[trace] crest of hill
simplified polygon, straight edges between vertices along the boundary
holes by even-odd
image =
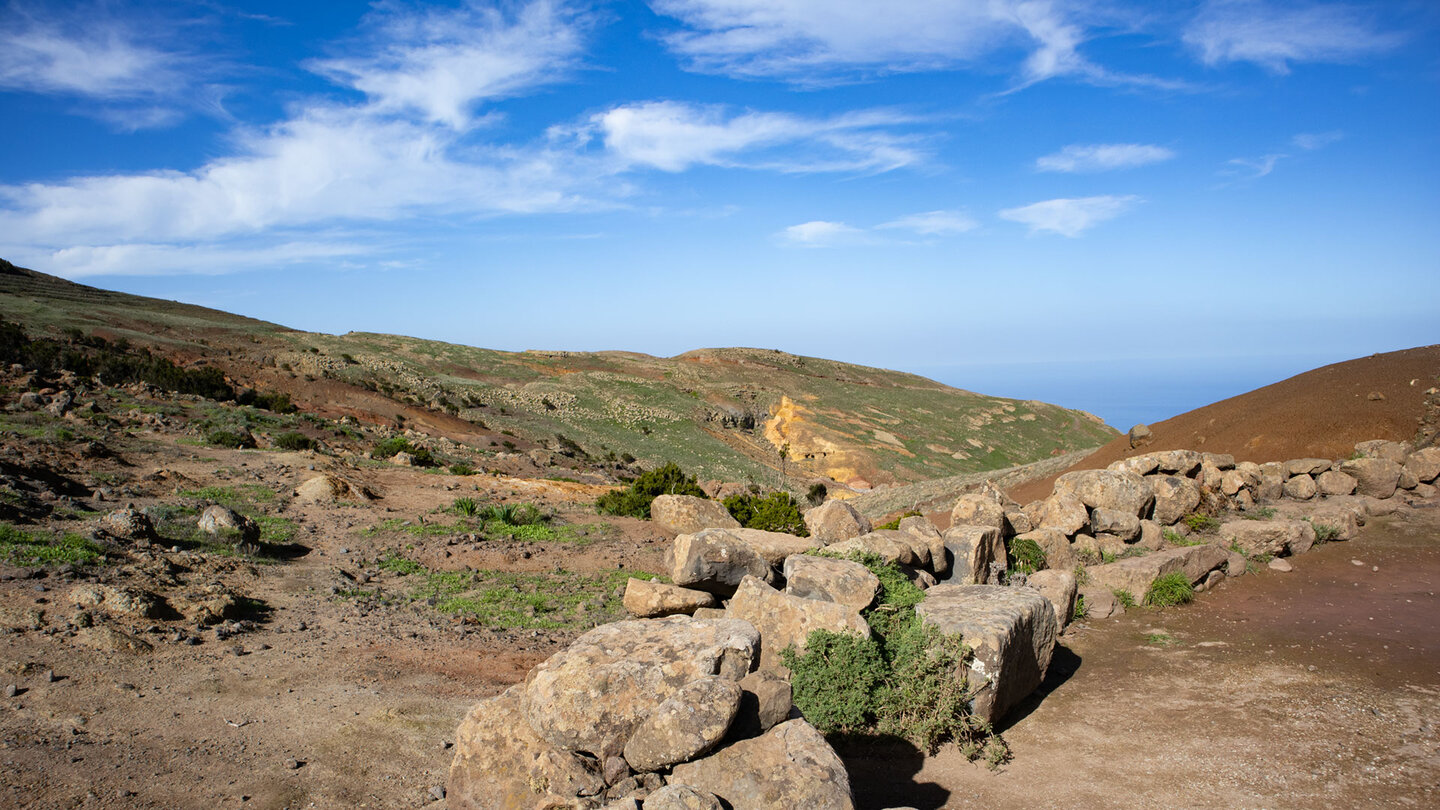
[[[1089,414],[1039,402],[1003,399],[957,389],[916,375],[755,348],[702,349],[665,359],[635,352],[499,351],[401,336],[358,332],[336,335],[310,333],[200,307],[106,291],[6,265],[0,273],[0,316],[20,322],[28,331],[61,334],[72,329],[150,346],[183,362],[203,362],[220,368],[238,384],[285,393],[310,412],[413,427],[433,435],[521,451],[549,450],[611,462],[629,455],[646,467],[672,460],[702,477],[803,490],[810,482],[827,481],[860,489],[1009,467],[1096,447],[1116,433]]]
[[[1433,437],[1440,406],[1440,396],[1428,393],[1440,385],[1440,344],[1362,357],[1321,367],[1264,387],[1150,425],[1152,440],[1141,448],[1131,448],[1127,436],[1118,437],[1066,470],[1013,488],[1009,495],[1021,503],[1048,495],[1056,477],[1071,470],[1103,468],[1120,459],[1153,451],[1187,449],[1233,455],[1237,461],[1262,462],[1298,458],[1345,458],[1351,454],[1356,443],[1372,439],[1415,440],[1419,431]]]

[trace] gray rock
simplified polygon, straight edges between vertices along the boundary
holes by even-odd
[[[644,800],[644,810],[723,810],[723,806],[714,794],[700,790],[688,785],[671,783],[648,795]]]
[[[1357,484],[1356,479],[1339,471],[1331,470],[1325,470],[1316,479],[1316,485],[1319,492],[1327,496],[1341,496],[1353,494]]]
[[[1107,470],[1081,470],[1063,474],[1055,482],[1055,492],[1069,492],[1079,498],[1087,507],[1111,509],[1146,518],[1156,498],[1153,489],[1148,479],[1137,475]]]
[[[673,764],[690,760],[709,750],[724,737],[736,715],[741,699],[741,688],[738,682],[718,677],[705,677],[687,683],[657,706],[651,715],[635,729],[624,747],[624,758],[637,772],[652,772]]]
[[[676,534],[692,534],[708,528],[737,529],[741,526],[722,504],[716,501],[693,496],[665,494],[656,497],[651,506],[651,519],[667,531]]]
[[[1288,553],[1302,553],[1315,543],[1315,533],[1310,523],[1298,520],[1239,520],[1223,522],[1218,530],[1218,535],[1226,543],[1235,543],[1248,557],[1266,554],[1277,555]]]
[[[135,587],[117,587],[105,585],[80,585],[71,590],[69,597],[72,604],[83,609],[98,610],[117,616],[122,616],[134,619],[151,619],[162,618],[166,612],[164,604],[160,599],[150,592]]]
[[[1026,586],[1037,590],[1049,600],[1055,613],[1059,630],[1068,625],[1074,614],[1078,590],[1075,575],[1068,570],[1047,569],[1035,572],[1028,576]]]
[[[1255,496],[1258,501],[1274,501],[1280,499],[1283,495],[1284,477],[1276,474],[1266,473],[1261,475],[1261,480],[1255,489]]]
[[[1151,520],[1142,520],[1140,535],[1135,544],[1137,547],[1152,551],[1157,551],[1165,548],[1164,529],[1158,522]]]
[[[820,733],[802,719],[795,719],[779,724],[760,737],[738,741],[704,758],[675,766],[668,781],[672,784],[683,784],[715,795],[734,810],[854,810],[848,774],[845,766]]]
[[[971,704],[974,715],[993,723],[1040,685],[1050,662],[1058,627],[1054,609],[1049,600],[1033,589],[983,585],[940,585],[927,591],[926,598],[915,608],[923,620],[948,634],[959,634],[975,653],[968,673],[969,687],[976,692]]]
[[[251,519],[222,505],[215,504],[207,507],[201,515],[197,523],[199,530],[213,537],[229,537],[245,543],[252,543],[258,541],[261,529]]]
[[[1187,478],[1175,476],[1152,476],[1145,479],[1151,483],[1155,499],[1153,519],[1163,526],[1174,524],[1198,507],[1201,497],[1199,486]]]
[[[1090,519],[1092,530],[1097,533],[1107,533],[1115,536],[1124,542],[1128,542],[1138,537],[1140,532],[1140,519],[1133,514],[1101,507],[1092,510]]]
[[[867,608],[875,601],[881,582],[868,568],[856,562],[805,555],[793,555],[786,560],[784,566],[786,593],[797,597],[838,603],[849,607],[858,612]]]
[[[533,669],[527,678],[521,706],[531,727],[551,745],[569,751],[585,751],[602,758],[620,753],[636,727],[648,717],[657,703],[665,701],[693,679],[713,675],[738,682],[750,670],[761,640],[754,626],[730,619],[706,620],[674,616],[663,619],[624,621],[596,627]]]
[[[804,512],[804,520],[811,537],[825,544],[831,544],[858,537],[869,533],[872,529],[871,522],[844,501],[832,500]]]
[[[674,540],[671,578],[674,584],[726,596],[733,592],[743,578],[750,575],[768,583],[774,581],[774,573],[769,562],[744,541],[729,531],[721,529],[707,529],[697,533],[680,535]]]
[[[151,540],[156,537],[152,522],[147,515],[137,509],[127,508],[109,512],[98,519],[98,529],[120,540],[132,541]]]
[[[697,609],[707,607],[717,607],[719,603],[714,595],[707,592],[654,581],[631,578],[627,583],[623,599],[624,608],[637,618],[656,618],[679,614],[694,614]]]
[[[1221,472],[1235,468],[1235,460],[1233,455],[1204,452],[1202,454],[1202,464],[1208,464]]]
[[[1343,461],[1339,471],[1356,479],[1356,490],[1357,494],[1384,499],[1393,496],[1400,477],[1401,465],[1393,461],[1382,458],[1363,458]]]
[[[780,652],[791,645],[803,654],[809,633],[817,629],[840,633],[848,632],[863,637],[870,637],[870,627],[855,609],[837,603],[806,599],[781,593],[758,579],[746,577],[726,607],[728,618],[746,621],[757,630],[760,636],[758,668],[789,675],[780,658]]]
[[[1314,480],[1309,474],[1298,474],[1288,479],[1283,486],[1283,492],[1286,497],[1296,500],[1309,500],[1315,497],[1318,490]]]
[[[1005,548],[1000,531],[991,526],[961,526],[951,526],[943,535],[951,563],[949,575],[942,581],[959,584],[984,584],[990,580],[990,565],[997,561],[1003,564],[1006,559]]]
[[[1153,434],[1150,428],[1144,424],[1136,424],[1128,431],[1128,439],[1130,448],[1135,449],[1148,445],[1153,439]]]

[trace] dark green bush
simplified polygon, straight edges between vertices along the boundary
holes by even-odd
[[[824,483],[818,482],[811,485],[806,494],[806,500],[812,507],[822,505],[828,494],[828,489]]]
[[[912,510],[905,512],[901,515],[885,523],[874,526],[874,530],[898,530],[900,522],[906,518],[913,516],[922,516],[922,512]]]
[[[253,436],[245,431],[236,431],[221,429],[209,431],[206,436],[206,443],[212,446],[236,449],[247,448],[252,448],[256,446]]]
[[[764,496],[745,494],[731,495],[723,500],[723,504],[733,517],[744,527],[791,534],[804,537],[809,535],[798,504],[788,493],[776,491]]]
[[[1187,603],[1193,599],[1194,591],[1189,579],[1183,572],[1172,572],[1156,579],[1151,585],[1144,597],[1144,604],[1157,607],[1162,607]]]
[[[1010,541],[1007,551],[1010,558],[1008,568],[1028,574],[1046,568],[1046,559],[1043,551],[1034,540],[1026,538],[1014,538]]]
[[[287,431],[272,437],[272,443],[274,447],[284,450],[298,451],[315,449],[316,445],[315,441],[309,437],[297,431]]]
[[[664,494],[689,495],[702,498],[708,497],[699,487],[694,476],[687,476],[677,464],[671,462],[641,474],[624,490],[613,491],[601,496],[595,504],[600,514],[622,515],[648,519],[650,515],[650,506],[655,497]]]
[[[427,448],[414,446],[403,436],[396,436],[377,442],[372,451],[372,457],[379,459],[390,458],[401,452],[405,452],[410,455],[415,466],[425,467],[432,466],[435,462],[433,455]]]

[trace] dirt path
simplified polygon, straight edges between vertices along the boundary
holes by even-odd
[[[1329,544],[1295,560],[1293,574],[1267,572],[1230,581],[1187,607],[1161,612],[1138,610],[1065,636],[1044,695],[1019,708],[1004,733],[1015,758],[997,774],[962,759],[952,748],[928,759],[900,746],[846,752],[860,807],[1033,808],[1189,807],[1193,808],[1440,807],[1440,580],[1440,505],[1432,503],[1407,514],[1372,521],[1354,542]]]

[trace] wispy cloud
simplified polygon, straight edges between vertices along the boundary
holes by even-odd
[[[962,211],[938,210],[903,216],[869,228],[852,226],[844,222],[817,220],[786,227],[777,235],[783,243],[804,247],[835,247],[859,245],[928,243],[936,238],[952,236],[969,232],[979,227],[979,223]],[[904,231],[925,239],[920,240],[900,238],[898,232]]]
[[[997,212],[1001,218],[1028,226],[1031,234],[1050,232],[1073,238],[1079,236],[1094,226],[1118,216],[1140,202],[1140,198],[1134,195],[1105,195],[1080,198],[1062,198],[1043,201],[1020,207],[1005,209]]]
[[[1183,39],[1207,66],[1233,62],[1251,62],[1277,74],[1288,73],[1293,62],[1348,62],[1392,49],[1404,41],[1403,34],[1381,30],[1368,10],[1360,6],[1343,3],[1273,3],[1262,0],[1210,0],[1184,31]]]
[[[1089,62],[1078,50],[1090,35],[1091,24],[1107,12],[1097,3],[1042,0],[950,0],[941,4],[926,0],[894,0],[882,3],[865,0],[649,0],[656,12],[679,20],[685,28],[666,37],[667,44],[695,70],[749,78],[779,78],[805,83],[820,83],[868,75],[970,67],[992,70],[1018,50],[1025,56],[1010,68],[1021,87],[1058,76],[1075,75],[1108,82],[1153,81],[1147,77],[1129,77],[1111,73]]]
[[[1320,133],[1301,133],[1292,137],[1292,144],[1298,148],[1307,151],[1314,151],[1344,139],[1345,135],[1342,131],[1331,131]]]
[[[209,76],[211,63],[181,46],[175,24],[118,16],[107,3],[95,3],[69,8],[57,5],[36,6],[28,3],[13,3],[0,9],[0,89],[83,99],[100,105],[84,108],[88,113],[115,123],[122,129],[137,129],[169,124],[181,117],[177,108],[189,106],[192,90]]]
[[[384,6],[369,19],[368,55],[316,60],[309,66],[320,74],[365,93],[377,110],[388,112],[418,112],[426,119],[459,129],[471,124],[473,107],[480,101],[514,95],[562,77],[575,66],[583,49],[588,17],[563,3],[545,0],[503,10],[470,1],[455,9],[428,9],[413,13],[396,13],[393,7]]]
[[[575,136],[584,141],[597,136],[607,151],[623,164],[652,167],[673,173],[698,165],[767,169],[787,172],[886,171],[921,162],[925,158],[912,138],[894,135],[885,128],[911,122],[911,117],[888,111],[872,111],[819,119],[772,112],[733,112],[722,107],[663,101],[621,106],[593,115]]]
[[[1138,167],[1172,159],[1176,156],[1173,150],[1161,146],[1138,144],[1095,144],[1091,145],[1070,145],[1055,153],[1036,159],[1036,170],[1042,171],[1076,173],[1087,172],[1097,172]]]
[[[1279,161],[1289,158],[1289,155],[1281,153],[1274,153],[1264,155],[1258,158],[1236,158],[1228,160],[1226,165],[1233,168],[1224,173],[1240,176],[1244,179],[1257,179],[1268,175],[1273,172]]]

